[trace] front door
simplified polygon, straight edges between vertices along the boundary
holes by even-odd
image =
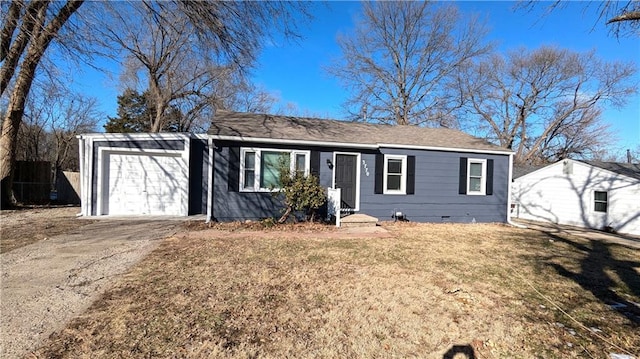
[[[341,188],[341,209],[350,209],[354,210],[358,207],[356,206],[357,188],[357,174],[358,156],[350,154],[335,154],[335,188]]]

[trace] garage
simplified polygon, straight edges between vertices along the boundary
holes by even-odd
[[[183,205],[188,195],[185,190],[188,186],[187,167],[180,153],[107,152],[102,156],[105,164],[104,174],[107,178],[104,181],[102,214],[115,215],[184,215]]]

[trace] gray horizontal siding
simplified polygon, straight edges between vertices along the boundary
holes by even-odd
[[[253,220],[276,217],[281,214],[280,206],[278,202],[271,193],[259,192],[234,192],[229,190],[228,181],[229,163],[229,144],[225,144],[224,148],[221,144],[216,144],[217,148],[215,152],[214,161],[213,197],[213,219],[220,221]],[[258,147],[256,146],[248,145],[247,147]]]
[[[410,221],[425,222],[505,222],[507,214],[508,168],[509,157],[505,155],[494,155],[437,151],[388,149],[381,149],[382,154],[393,154],[415,156],[416,162],[415,195],[395,195],[375,194],[373,190],[375,181],[374,176],[362,176],[360,212],[376,217],[382,220],[390,219],[394,210],[402,211]],[[460,157],[494,160],[493,195],[479,196],[458,194],[459,176],[459,163]],[[375,163],[375,155],[363,155],[363,159],[369,164],[370,172]]]
[[[370,151],[361,154],[360,171],[360,212],[385,220],[391,220],[391,215],[394,210],[399,210],[405,213],[410,221],[427,222],[505,222],[507,214],[508,166],[509,157],[505,155],[494,155],[437,151],[391,149],[381,149],[382,153],[416,156],[415,195],[387,195],[374,193],[375,179],[375,153]],[[214,217],[220,221],[243,220],[254,220],[281,215],[281,204],[269,193],[230,192],[227,181],[228,171],[229,146],[314,150],[320,151],[320,168],[319,179],[322,187],[331,187],[333,183],[333,170],[326,161],[333,163],[333,151],[357,152],[351,149],[265,145],[250,143],[216,142],[217,149],[214,164]],[[460,157],[494,160],[494,193],[489,196],[458,195],[459,169]],[[366,175],[365,165],[370,175]]]

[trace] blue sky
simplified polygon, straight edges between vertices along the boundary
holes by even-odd
[[[361,5],[357,2],[312,3],[314,20],[299,27],[302,37],[299,41],[285,41],[275,38],[263,50],[253,76],[256,83],[279,96],[281,108],[291,103],[297,108],[297,112],[335,118],[342,118],[341,104],[345,101],[348,95],[336,79],[329,76],[323,69],[340,54],[335,40],[338,33],[350,32]],[[630,37],[617,38],[609,34],[602,21],[597,23],[598,14],[597,3],[585,2],[571,2],[545,16],[546,4],[542,3],[530,11],[513,9],[514,2],[467,1],[455,3],[463,13],[478,13],[487,23],[491,30],[489,40],[497,42],[499,52],[523,47],[534,49],[542,45],[555,45],[575,51],[583,52],[595,49],[598,56],[609,61],[619,60],[632,61],[640,66],[640,40]],[[611,125],[619,137],[612,149],[620,151],[626,148],[635,148],[640,145],[640,95],[635,95],[623,109],[606,109],[603,116],[604,120]],[[112,116],[116,113],[117,75],[108,76],[91,73],[78,83],[88,94],[99,98],[103,111]],[[640,82],[638,74],[635,81]]]

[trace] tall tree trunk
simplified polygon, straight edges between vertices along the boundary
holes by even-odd
[[[41,22],[37,24],[40,28],[29,41],[26,54],[21,64],[17,79],[11,93],[6,114],[3,120],[0,141],[0,207],[5,208],[16,204],[12,188],[18,130],[24,113],[26,100],[29,94],[35,75],[37,67],[50,43],[70,17],[82,4],[84,0],[73,0],[66,3],[48,24],[44,24],[44,17],[40,18]],[[48,6],[48,1],[44,7]]]

